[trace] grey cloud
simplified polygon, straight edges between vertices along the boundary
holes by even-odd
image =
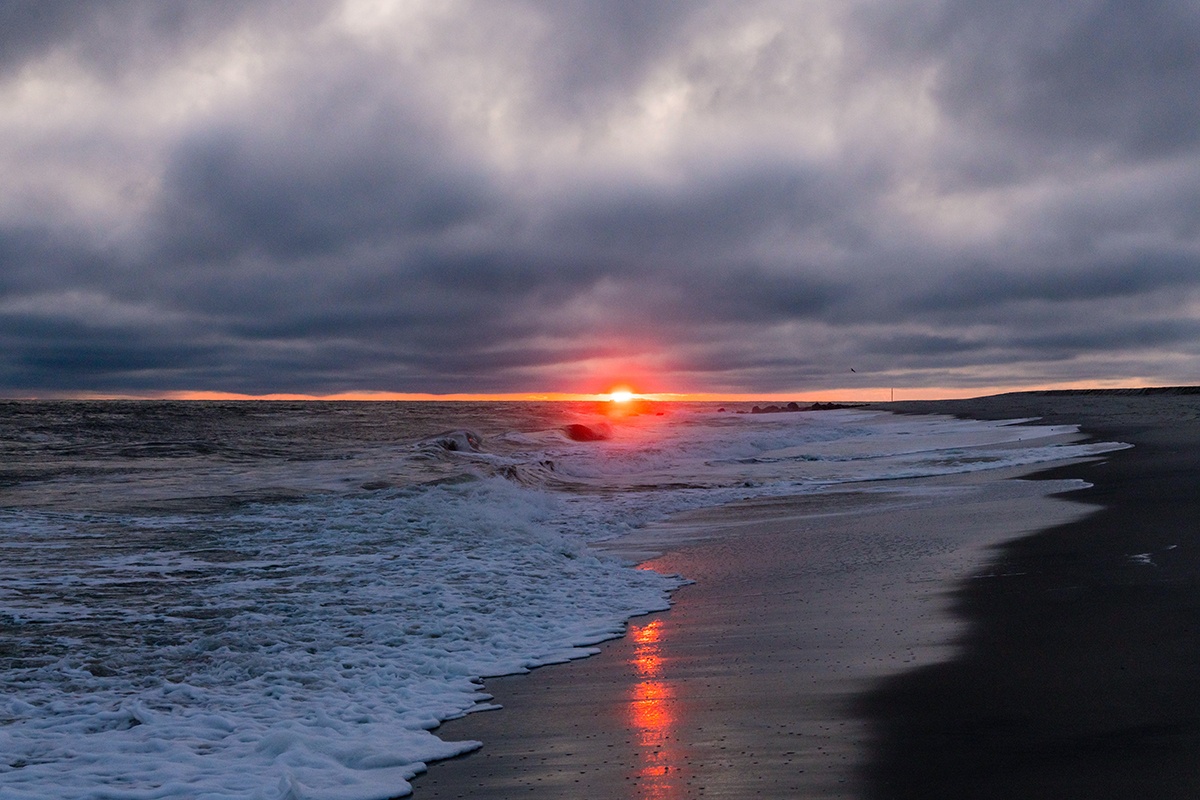
[[[1200,289],[1200,258],[1188,255],[1147,254],[1143,261],[1104,263],[1088,266],[1045,264],[1032,271],[1007,272],[995,267],[980,267],[952,272],[936,286],[910,297],[909,307],[913,313],[963,314],[977,317],[981,314],[1010,314],[1013,303],[1034,302],[1051,305],[1142,296],[1165,290],[1180,292]]]
[[[1072,329],[1013,336],[1012,343],[1032,353],[1056,351],[1064,356],[1087,351],[1173,347],[1195,351],[1196,343],[1200,343],[1200,322],[1192,320],[1156,320],[1152,321],[1094,320],[1089,324],[1087,319],[1072,319],[1075,325]]]
[[[204,131],[187,138],[177,146],[165,175],[165,200],[157,221],[164,248],[176,257],[210,261],[252,251],[283,259],[316,255],[391,238],[440,230],[463,222],[495,202],[487,178],[440,141],[429,128],[383,100],[371,108],[370,118],[352,126],[341,124],[347,109],[334,91],[320,107],[293,120],[284,130],[249,119],[241,127]]]
[[[689,257],[731,250],[739,251],[776,231],[785,231],[793,237],[807,233],[834,238],[854,238],[857,225],[855,204],[869,192],[868,187],[848,185],[845,175],[837,175],[824,168],[799,166],[776,160],[748,160],[743,163],[722,163],[719,170],[698,165],[686,181],[667,187],[631,187],[618,194],[577,199],[575,208],[555,220],[559,235],[575,235],[594,252],[659,257],[677,255],[685,247]]]
[[[74,18],[59,4],[2,7],[14,24],[0,34],[0,70],[54,51],[108,80],[131,80],[240,26],[278,44],[253,84],[157,134],[164,159],[149,207],[110,231],[75,228],[65,215],[0,217],[0,392],[53,388],[131,389],[499,391],[547,390],[582,361],[627,356],[658,365],[664,380],[699,389],[784,391],[910,371],[914,383],[982,375],[1087,377],[1088,364],[1123,364],[1133,352],[1192,353],[1197,332],[1188,300],[1200,294],[1196,104],[1181,93],[1196,82],[1200,31],[1191,5],[1003,2],[971,5],[964,0],[861,6],[843,41],[858,64],[809,73],[802,13],[763,2],[752,9],[769,22],[729,100],[718,67],[687,50],[699,35],[717,41],[742,4],[514,3],[450,6],[402,59],[395,29],[364,43],[310,24],[334,6],[246,3],[225,17],[220,6],[99,1]],[[495,98],[452,94],[460,61],[440,61],[449,35],[518,11],[540,19],[539,50],[504,58],[508,32],[472,45],[511,97]],[[647,76],[670,67],[687,102],[655,152],[625,141],[606,150],[581,137],[572,151],[576,123],[603,140],[614,108],[635,109]],[[923,139],[875,108],[871,97],[935,68],[936,129]],[[951,189],[996,216],[995,227],[977,235],[896,203],[912,186],[940,201]],[[760,137],[759,125],[790,132],[798,111],[829,114],[834,142]],[[1129,164],[1168,155],[1180,168],[1130,176]],[[543,160],[537,145],[552,132],[555,149]],[[803,94],[822,79],[818,99]]]
[[[609,330],[754,318],[765,320],[817,314],[840,290],[835,281],[745,261],[737,250],[765,228],[819,225],[837,215],[820,208],[829,192],[815,180],[816,188],[786,169],[734,175],[730,183],[702,182],[692,191],[627,195],[579,204],[540,226],[534,243],[497,236],[480,251],[430,243],[403,247],[404,238],[426,228],[422,220],[404,219],[385,192],[368,199],[389,212],[384,224],[372,224],[370,214],[348,214],[348,227],[316,244],[290,231],[295,218],[284,213],[289,203],[252,202],[251,210],[266,209],[276,216],[264,223],[229,210],[230,230],[240,245],[225,249],[235,253],[258,248],[270,259],[290,258],[299,253],[317,257],[332,244],[357,247],[373,235],[400,240],[372,259],[338,264],[339,253],[307,261],[300,276],[280,266],[261,270],[247,264],[222,282],[208,307],[247,315],[238,328],[287,335],[396,330],[431,346],[456,347],[471,339],[528,335],[556,324],[549,321],[556,307],[573,302],[596,306]],[[305,193],[333,206],[328,219],[314,221],[310,234],[326,234],[344,203],[338,181],[305,186]],[[221,171],[259,181],[264,170],[250,166]],[[592,321],[555,332],[579,336]],[[295,251],[266,246],[279,230],[282,246],[299,248]],[[235,309],[228,307],[228,295],[240,298]]]
[[[74,37],[88,26],[87,14],[80,14],[79,5],[71,0],[27,0],[23,2],[8,2],[0,6],[0,69],[7,71],[29,59],[39,56],[59,43]]]
[[[540,66],[536,83],[544,100],[558,113],[591,115],[597,104],[604,106],[634,89],[650,65],[677,44],[690,19],[702,12],[707,4],[678,0],[650,3],[633,0],[614,0],[598,3],[587,0],[518,0],[513,7],[528,6],[545,25],[545,31],[538,41]]]
[[[0,223],[0,308],[6,298],[25,297],[49,291],[87,290],[107,284],[128,267],[120,255],[111,249],[96,244],[91,238],[77,231],[29,224],[7,225]]]
[[[112,391],[171,388],[190,383],[185,376],[203,380],[219,370],[223,358],[231,355],[230,351],[191,335],[196,333],[195,329],[173,330],[159,325],[100,325],[74,320],[32,315],[0,314],[0,385],[35,391]]]
[[[1116,0],[1055,0],[1046,4],[1015,0],[981,3],[970,0],[951,0],[943,3],[909,2],[872,8],[862,14],[882,65],[919,63],[937,67],[937,96],[943,109],[986,136],[998,131],[1049,153],[1073,153],[1075,158],[1114,157],[1134,160],[1164,156],[1195,146],[1200,136],[1200,107],[1194,102],[1194,88],[1200,78],[1200,9],[1191,0],[1153,0],[1133,4]]]
[[[109,79],[118,79],[133,70],[156,66],[165,60],[178,57],[181,51],[201,46],[255,14],[264,5],[228,0],[206,0],[202,4],[183,0],[110,0],[8,0],[0,5],[0,75],[11,75],[23,64],[56,53],[67,55]],[[302,2],[291,6],[294,16],[310,3]]]

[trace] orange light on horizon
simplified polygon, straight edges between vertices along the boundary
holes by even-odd
[[[559,391],[489,393],[434,393],[379,391],[351,391],[328,393],[247,393],[207,390],[172,390],[129,392],[69,391],[9,393],[0,396],[10,400],[175,400],[198,401],[336,401],[531,402],[595,402],[616,401],[614,405],[627,405],[632,401],[661,402],[865,402],[878,403],[890,401],[968,399],[1014,392],[1077,389],[1141,388],[1170,385],[1170,381],[1135,378],[1059,382],[955,386],[913,386],[901,379],[887,386],[877,381],[874,385],[846,386],[830,385],[820,389],[799,389],[789,392],[772,391],[756,392],[734,389],[716,392],[703,390],[639,392],[627,385],[618,385],[607,393],[594,393]]]

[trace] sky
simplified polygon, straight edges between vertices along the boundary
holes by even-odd
[[[1200,384],[1200,5],[1194,0],[695,0],[343,0],[9,0],[0,13],[0,397],[588,393],[624,384],[643,392],[767,395],[977,394],[1005,387]]]

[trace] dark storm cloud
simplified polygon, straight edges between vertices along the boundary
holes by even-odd
[[[831,299],[831,282],[809,276],[772,275],[762,265],[729,263],[747,243],[774,229],[809,229],[840,219],[837,206],[848,201],[823,175],[773,165],[703,176],[666,192],[647,189],[571,199],[572,207],[546,216],[532,241],[495,241],[483,252],[405,243],[458,226],[520,224],[511,209],[504,209],[493,186],[457,165],[438,168],[446,153],[427,136],[407,136],[404,125],[388,119],[386,146],[361,147],[358,139],[325,141],[309,133],[296,134],[288,152],[272,150],[270,143],[231,141],[222,135],[184,144],[167,174],[171,208],[167,242],[176,260],[201,265],[241,256],[267,259],[268,269],[244,263],[205,307],[228,310],[232,292],[246,317],[234,323],[244,334],[300,336],[387,331],[424,345],[460,349],[473,340],[495,340],[542,330],[579,336],[598,323],[555,325],[554,308],[607,288],[600,328],[623,329],[715,320],[778,319],[812,314]],[[303,283],[293,283],[276,261],[309,258]],[[373,242],[383,250],[370,265],[358,251]],[[326,268],[315,267],[310,259],[324,257]]]
[[[1090,265],[1082,269],[1074,265],[1044,265],[1042,269],[1030,272],[1005,272],[993,267],[979,267],[949,273],[947,281],[923,294],[912,296],[910,307],[916,313],[944,312],[976,314],[985,309],[1003,313],[1011,304],[1034,301],[1047,304],[1132,297],[1160,291],[1183,291],[1200,289],[1200,263],[1195,256],[1164,254],[1134,262]]]
[[[165,59],[179,57],[180,51],[203,45],[221,33],[239,25],[244,18],[255,13],[255,5],[234,0],[207,0],[200,4],[187,0],[87,0],[9,0],[0,5],[0,76],[18,69],[24,64],[55,53],[70,58],[108,77],[117,77],[133,69],[146,67]],[[292,13],[299,11],[306,3],[296,3]]]
[[[872,7],[864,15],[878,56],[910,65],[913,61],[937,67],[936,90],[941,109],[988,136],[1015,137],[1020,145],[1084,159],[1099,152],[1133,160],[1169,154],[1194,147],[1200,139],[1200,106],[1195,101],[1195,87],[1200,79],[1200,7],[1190,0],[1153,0],[1131,3],[1114,0],[1054,0],[1050,2],[949,0],[941,3],[905,2]]]
[[[358,130],[329,132],[329,140],[323,141],[312,132],[322,122],[307,119],[285,146],[237,131],[209,131],[182,144],[165,173],[166,190],[160,223],[164,251],[186,260],[218,260],[253,251],[278,259],[304,258],[400,235],[418,235],[464,222],[488,201],[486,180],[445,162],[439,147],[425,136],[424,147],[412,145],[413,126],[393,118],[376,124],[387,130],[382,137]]]
[[[633,88],[657,56],[677,42],[689,21],[705,8],[706,4],[671,0],[649,3],[638,0],[614,0],[598,3],[587,0],[543,0],[529,4],[547,22],[547,32],[539,41],[549,57],[538,78],[541,89],[557,103],[570,107],[577,112],[606,94],[623,95]]]
[[[844,178],[825,169],[771,161],[748,160],[744,163],[722,164],[719,169],[698,164],[687,181],[668,187],[631,187],[613,195],[598,198],[587,194],[573,200],[575,208],[555,221],[559,228],[556,234],[571,237],[590,252],[650,258],[678,257],[684,249],[689,258],[722,250],[736,253],[773,232],[784,231],[796,236],[815,230],[823,235],[852,235],[857,224],[853,215],[863,187],[850,187]]]
[[[0,154],[8,185],[0,195],[0,391],[503,391],[600,389],[607,368],[661,375],[657,389],[780,391],[823,386],[1006,382],[1134,377],[1191,382],[1180,366],[1195,355],[1200,292],[1200,108],[1190,96],[1200,77],[1200,14],[1193,3],[1024,2],[784,3],[533,2],[431,4],[99,2],[0,4]]]
[[[0,375],[6,383],[32,385],[51,390],[105,389],[114,391],[158,388],[174,374],[198,367],[217,368],[223,355],[221,348],[197,338],[198,330],[174,320],[159,321],[145,315],[128,315],[128,309],[105,308],[102,299],[93,296],[69,295],[55,298],[47,297],[23,307],[0,309]]]

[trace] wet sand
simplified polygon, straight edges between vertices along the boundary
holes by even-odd
[[[646,566],[696,580],[678,592],[671,612],[632,621],[629,633],[593,658],[486,682],[502,709],[444,724],[441,736],[485,742],[476,754],[437,764],[414,782],[416,798],[752,798],[1183,797],[1195,794],[1200,725],[1200,589],[1191,540],[1200,510],[1200,396],[1018,396],[969,403],[895,404],[896,410],[1003,418],[1042,416],[1051,422],[1078,423],[1102,439],[1134,442],[1138,447],[1022,480],[1016,471],[872,486],[839,497],[731,506],[654,529],[622,547],[665,550]],[[1085,478],[1096,488],[1048,498],[1072,478]]]
[[[1081,423],[1088,432],[1137,445],[1095,464],[1048,473],[1079,475],[1096,485],[1074,497],[1104,506],[1097,514],[1010,543],[997,554],[994,570],[1006,578],[963,583],[956,596],[955,612],[968,626],[961,652],[952,660],[884,679],[855,705],[855,713],[869,722],[873,735],[864,783],[867,798],[1193,798],[1200,795],[1200,488],[1200,396],[1183,389],[1174,393],[1127,393],[1018,395],[955,403],[904,404],[903,411],[950,411],[978,418],[1040,415],[1048,421]]]

